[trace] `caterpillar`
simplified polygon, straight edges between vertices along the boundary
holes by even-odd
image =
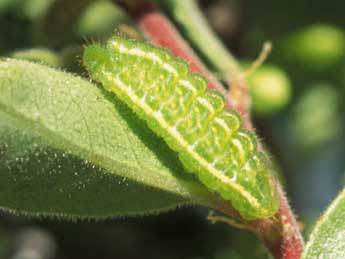
[[[271,165],[265,154],[257,150],[256,138],[253,133],[243,128],[240,114],[232,109],[225,110],[225,102],[222,95],[214,91],[207,90],[207,81],[200,74],[191,74],[187,63],[179,58],[175,58],[169,50],[144,43],[118,37],[112,37],[107,42],[106,47],[95,44],[86,47],[83,54],[83,62],[93,80],[101,82],[104,88],[114,93],[119,99],[127,104],[140,118],[144,119],[150,128],[159,136],[163,138],[170,148],[177,152],[179,158],[187,172],[195,174],[198,178],[209,190],[218,194],[225,200],[229,200],[234,208],[246,219],[253,219],[270,217],[277,211],[278,201],[275,188],[270,175]]]

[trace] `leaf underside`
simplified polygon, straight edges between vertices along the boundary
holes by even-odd
[[[206,204],[217,198],[208,191],[190,175],[185,172],[175,153],[170,150],[165,143],[151,132],[143,121],[139,120],[130,110],[115,98],[94,85],[78,77],[37,64],[23,61],[9,60],[1,60],[0,65],[0,209],[33,215],[53,215],[57,216],[98,218],[155,213],[197,201]]]
[[[304,252],[301,259],[317,259],[315,258],[332,259],[345,258],[345,226],[344,222],[345,216],[345,188],[332,203],[325,213],[321,217],[316,225],[313,230]]]

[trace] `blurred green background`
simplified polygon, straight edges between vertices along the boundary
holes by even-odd
[[[341,0],[295,0],[285,1],[265,0],[261,1],[239,0],[202,0],[200,4],[211,25],[227,46],[245,67],[257,57],[264,42],[270,40],[274,47],[266,63],[248,77],[248,82],[253,99],[253,115],[257,132],[270,149],[282,170],[282,178],[292,205],[304,227],[304,233],[306,237],[314,222],[345,183],[344,95],[345,87],[345,2]],[[87,259],[91,258],[152,259],[231,259],[268,258],[267,254],[254,235],[219,224],[211,225],[206,219],[208,210],[199,208],[182,208],[166,214],[133,219],[116,219],[103,222],[69,222],[53,219],[29,219],[0,213],[0,258],[23,259]],[[75,73],[85,74],[80,65],[80,56],[82,45],[92,41],[101,41],[113,33],[135,34],[133,23],[123,10],[110,1],[100,0],[0,0],[0,56],[37,61]]]

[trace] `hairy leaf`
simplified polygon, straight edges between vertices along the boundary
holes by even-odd
[[[314,228],[309,240],[307,244],[302,258],[305,259],[324,258],[322,259],[335,258],[345,258],[345,192],[345,188],[332,203],[325,213],[319,220]]]
[[[217,197],[212,195],[192,177],[185,173],[175,153],[170,150],[163,141],[155,136],[144,123],[114,97],[109,95],[94,85],[78,77],[40,65],[24,61],[4,60],[0,62],[0,208],[16,212],[24,212],[34,215],[46,215],[88,217],[96,218],[157,212],[195,201],[206,204],[216,201]]]

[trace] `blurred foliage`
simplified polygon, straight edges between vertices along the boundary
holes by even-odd
[[[257,130],[282,165],[292,205],[302,217],[308,229],[345,182],[344,177],[345,162],[344,113],[345,78],[344,1],[302,0],[281,1],[269,0],[260,1],[238,0],[201,0],[202,10],[206,13],[211,25],[222,39],[225,46],[233,51],[234,56],[251,60],[257,56],[263,42],[270,40],[273,44],[273,50],[267,62],[280,70],[287,75],[292,93],[280,95],[292,99],[278,107],[274,102],[275,113],[268,112],[264,116],[254,113]],[[267,255],[253,234],[228,228],[220,224],[210,227],[205,219],[207,214],[205,210],[188,208],[157,217],[121,220],[111,220],[100,223],[70,223],[47,220],[32,220],[0,214],[0,258],[11,258],[16,249],[15,237],[27,225],[50,231],[57,248],[56,258],[70,259],[115,258],[133,259],[140,258],[160,259],[189,258],[226,259],[267,258]],[[0,55],[4,57],[13,56],[57,65],[61,69],[85,75],[80,64],[82,45],[90,41],[99,41],[113,33],[121,32],[121,24],[131,22],[127,15],[112,1],[96,0],[0,0]],[[273,91],[265,89],[259,94],[253,92],[263,88],[251,86],[254,100],[256,95],[260,97],[261,107],[271,111],[273,106],[270,102]],[[279,83],[270,84],[264,83],[265,88],[269,86],[278,89]],[[265,70],[265,64],[257,72]]]
[[[21,0],[1,0],[0,3],[0,14],[3,14],[7,12],[12,10],[14,8],[18,6],[19,6],[19,4]]]
[[[300,96],[291,111],[291,134],[295,137],[297,142],[302,144],[303,148],[318,148],[330,141],[338,138],[343,131],[342,124],[342,118],[340,114],[340,103],[341,99],[335,87],[326,83],[319,83],[310,85],[307,92]]]
[[[32,61],[45,64],[47,65],[56,66],[60,66],[60,58],[57,54],[52,51],[48,49],[40,48],[42,49],[36,48],[32,48],[34,49],[28,49],[15,51],[10,54],[10,57],[17,59],[20,59]]]
[[[18,12],[24,17],[30,19],[30,20],[34,20],[38,19],[42,17],[46,14],[48,10],[55,0],[21,0],[21,1]]]
[[[345,57],[345,31],[341,30],[341,29],[331,25],[321,25],[315,24],[299,30],[288,35],[282,47],[282,58],[286,58],[286,62],[290,62],[299,67],[315,72],[326,71],[333,68],[333,69],[343,61]]]
[[[9,252],[9,247],[11,243],[10,235],[9,234],[7,230],[0,224],[0,258],[5,258],[6,254],[7,256]]]

